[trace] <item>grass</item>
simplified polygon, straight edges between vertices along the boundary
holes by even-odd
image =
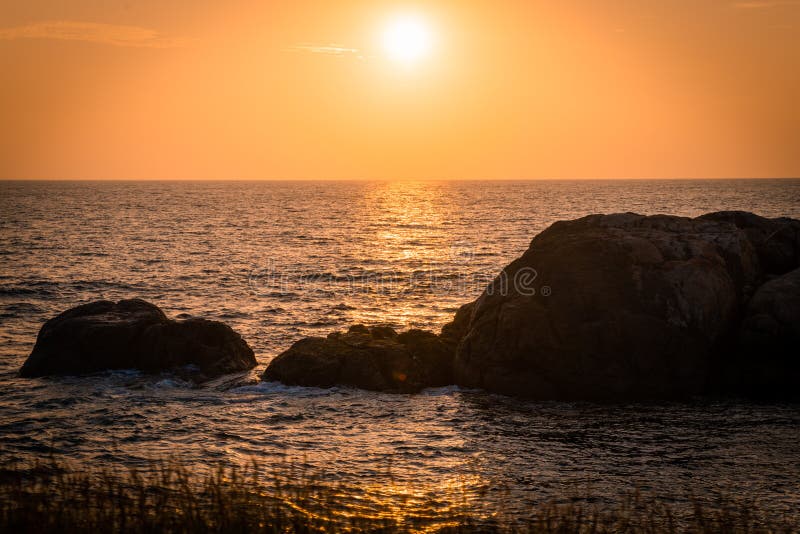
[[[390,480],[378,487],[357,487],[329,481],[286,464],[266,471],[253,462],[243,466],[221,464],[199,475],[177,461],[157,462],[146,468],[117,472],[106,469],[78,467],[52,460],[28,465],[16,464],[0,469],[0,532],[22,532],[97,533],[106,532],[139,533],[164,532],[182,533],[253,532],[275,533],[380,532],[475,532],[592,533],[720,532],[737,533],[796,531],[798,526],[788,519],[770,517],[751,503],[725,499],[712,506],[690,501],[686,504],[668,504],[634,493],[613,506],[600,506],[585,498],[564,504],[533,505],[524,519],[509,516],[501,509],[493,509],[485,495],[494,488],[463,483],[421,492],[398,487]]]

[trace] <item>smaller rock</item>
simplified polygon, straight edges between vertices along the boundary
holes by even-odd
[[[346,333],[338,332],[330,334],[325,338],[311,337],[299,340],[273,360],[262,375],[262,379],[269,381],[278,381],[284,384],[325,388],[339,385],[377,391],[412,393],[428,387],[444,386],[452,383],[453,346],[432,333],[420,330],[411,330],[398,334],[391,328],[382,326],[370,327],[355,324]]]
[[[115,369],[135,369],[151,373],[193,367],[192,377],[198,381],[253,368],[256,364],[254,353],[238,333],[223,323],[199,318],[192,318],[181,321],[170,320],[157,306],[139,299],[117,301],[97,301],[67,310],[44,324],[39,333],[33,351],[20,370],[20,376],[33,377],[52,375],[75,375]]]

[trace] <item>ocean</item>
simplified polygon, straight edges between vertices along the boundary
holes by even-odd
[[[531,504],[590,492],[612,501],[637,489],[671,501],[744,495],[777,513],[797,514],[800,509],[800,404],[757,404],[737,399],[700,399],[679,403],[610,405],[522,401],[454,387],[431,389],[415,395],[392,395],[341,388],[326,390],[259,382],[257,377],[271,359],[303,336],[320,335],[358,323],[439,329],[460,305],[474,299],[503,266],[524,252],[533,237],[551,223],[592,213],[635,212],[693,216],[717,210],[747,210],[766,216],[800,217],[800,180],[729,180],[429,182],[0,182],[0,464],[50,457],[112,468],[144,465],[156,459],[176,458],[199,468],[223,461],[290,462],[334,480],[367,487],[382,487],[389,476],[395,490],[381,499],[427,492],[446,502],[449,488],[490,488],[481,498],[501,504],[509,514],[524,514]],[[85,377],[20,379],[17,375],[44,321],[70,307],[93,300],[134,298],[152,301],[173,317],[201,316],[226,322],[243,335],[254,350],[260,364],[251,374],[223,379],[197,387],[170,375],[144,376],[130,370]]]

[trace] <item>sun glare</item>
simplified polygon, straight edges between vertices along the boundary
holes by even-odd
[[[432,36],[429,26],[423,18],[412,15],[397,16],[389,22],[383,31],[382,42],[384,50],[390,59],[404,63],[415,63],[425,58],[430,52],[432,45]]]

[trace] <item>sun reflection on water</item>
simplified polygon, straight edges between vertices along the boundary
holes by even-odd
[[[402,531],[418,533],[438,532],[447,527],[463,526],[465,520],[480,522],[489,518],[491,513],[482,511],[481,502],[488,488],[487,482],[477,475],[462,475],[444,479],[438,483],[429,485],[401,483],[393,480],[356,487],[340,486],[326,497],[325,502],[318,502],[318,509],[313,502],[299,504],[295,502],[290,505],[313,517],[321,518],[336,524],[370,523],[399,527]]]
[[[405,532],[422,533],[439,532],[449,527],[463,527],[465,523],[482,524],[497,519],[497,508],[487,506],[488,491],[497,489],[481,473],[477,458],[463,459],[440,463],[437,469],[439,476],[423,476],[408,466],[398,469],[388,462],[375,469],[372,475],[360,481],[340,478],[336,466],[309,451],[301,457],[286,457],[273,463],[263,464],[251,457],[231,453],[239,468],[229,472],[217,471],[220,482],[240,484],[248,480],[259,481],[249,489],[259,488],[258,494],[266,500],[278,502],[316,524],[329,524],[334,530],[373,531],[378,527]],[[380,448],[386,436],[375,434],[375,448]],[[209,469],[203,466],[194,474],[201,479]]]
[[[374,306],[353,314],[356,321],[404,326],[418,326],[445,321],[446,317],[421,319],[419,298],[433,298],[432,292],[438,289],[446,293],[453,287],[441,283],[445,278],[457,274],[464,265],[454,265],[453,249],[464,246],[463,238],[451,228],[458,208],[447,199],[451,196],[443,192],[449,184],[441,182],[397,182],[376,183],[364,189],[358,208],[361,217],[369,222],[366,227],[370,235],[365,238],[370,247],[361,251],[362,255],[391,267],[392,288],[383,287],[387,294],[374,296]],[[466,291],[468,298],[474,298],[483,286],[473,283]]]

